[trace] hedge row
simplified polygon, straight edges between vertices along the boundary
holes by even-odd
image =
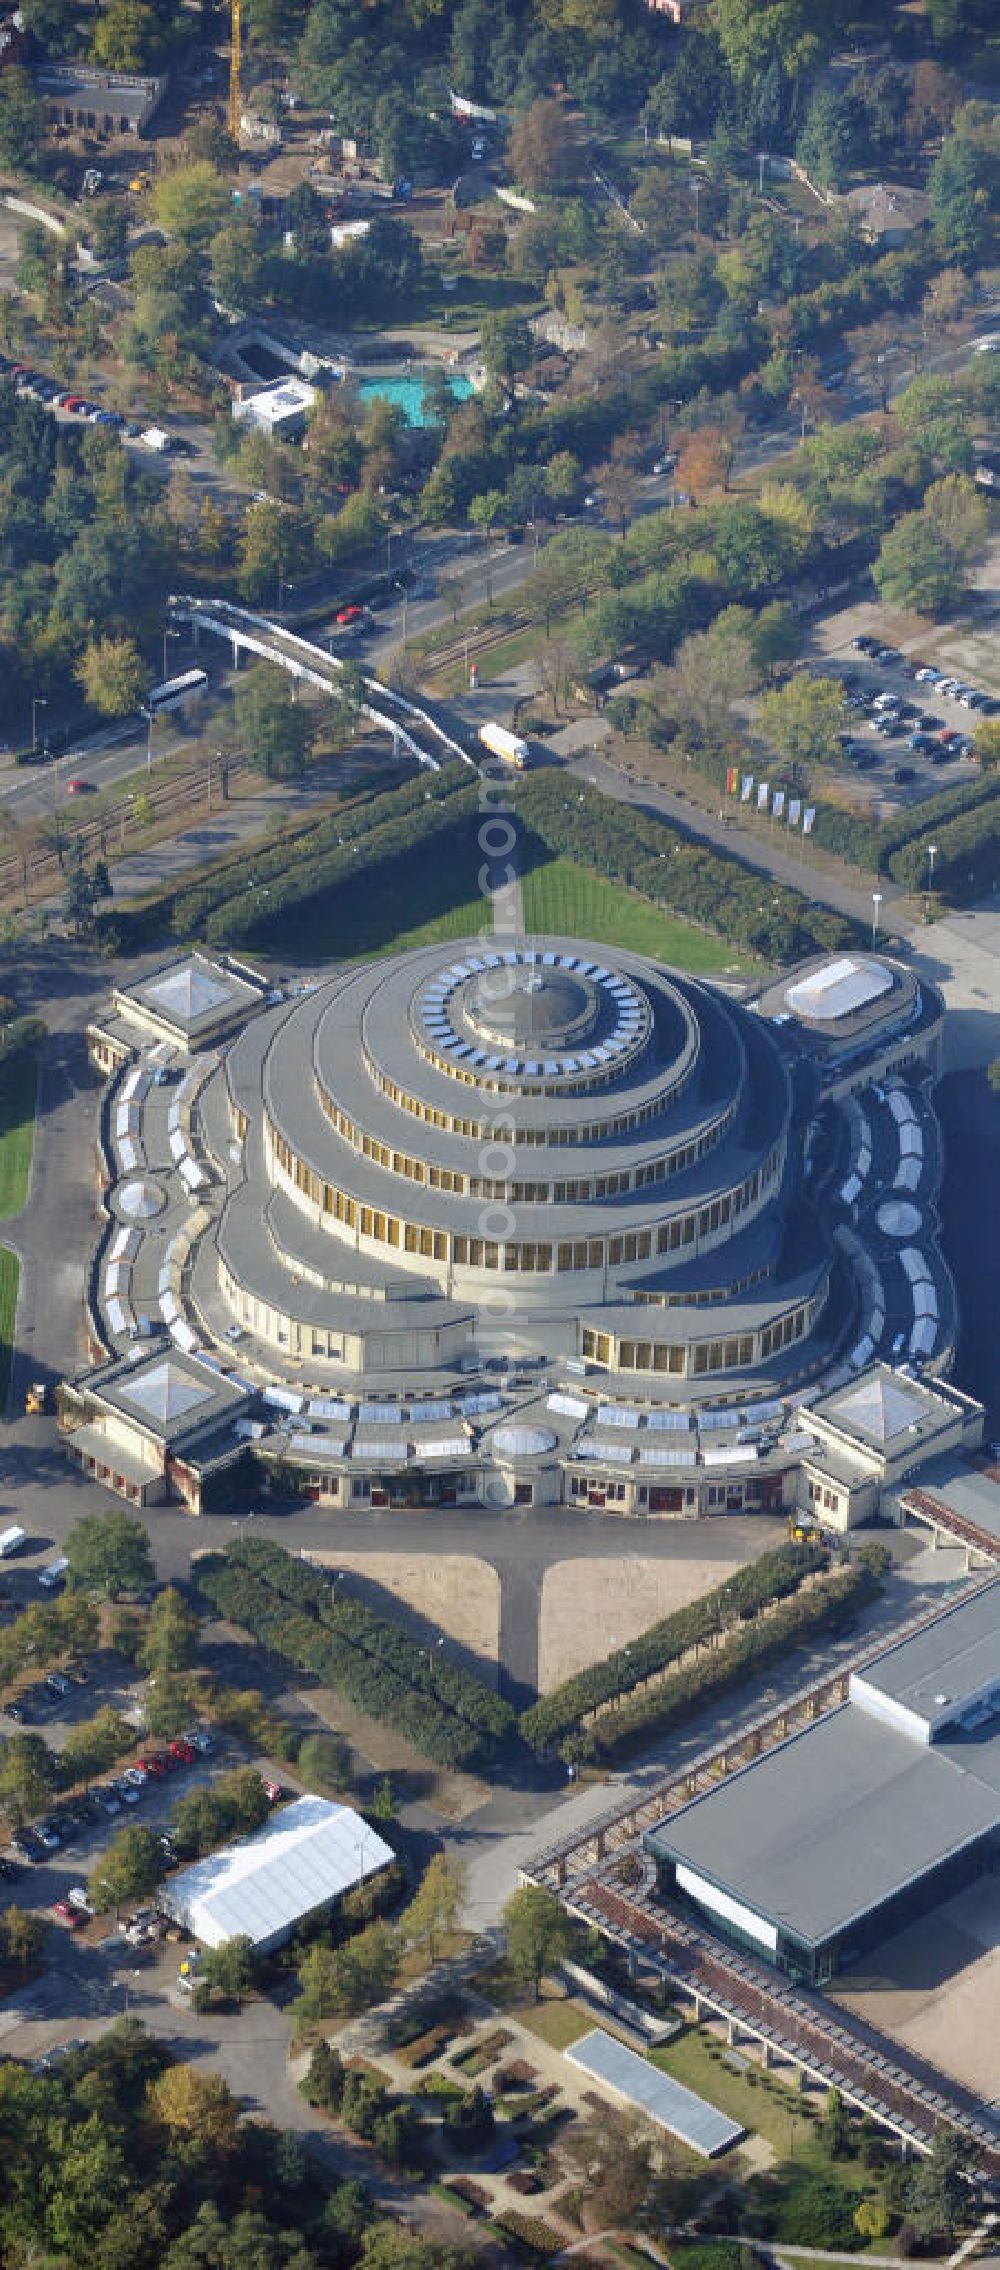
[[[929,869],[929,845],[935,843],[934,886],[946,899],[960,903],[977,897],[1000,882],[1000,793],[993,796],[942,825],[932,823],[922,825],[919,833],[889,858],[889,873],[908,890],[919,890],[927,884]]]
[[[766,1617],[733,1630],[716,1651],[678,1669],[655,1687],[632,1696],[620,1709],[606,1713],[582,1733],[567,1737],[563,1750],[576,1761],[606,1761],[700,1709],[705,1702],[738,1685],[807,1638],[847,1622],[872,1592],[872,1579],[861,1569],[836,1570],[821,1586],[785,1600]]]
[[[435,1762],[452,1767],[489,1763],[517,1725],[513,1711],[490,1688],[436,1652],[421,1648],[400,1623],[342,1595],[322,1575],[261,1538],[237,1539],[226,1555],[204,1560],[198,1567],[198,1585],[218,1613],[244,1626],[259,1642],[319,1677],[372,1717],[395,1726]]]
[[[518,784],[517,805],[519,814],[551,855],[563,854],[638,892],[665,909],[709,928],[739,947],[756,951],[770,959],[790,962],[817,951],[836,951],[862,940],[859,925],[826,908],[812,906],[798,891],[762,879],[759,873],[664,821],[616,804],[593,789],[541,773]]]
[[[459,814],[477,810],[477,793],[467,768],[454,760],[435,774],[422,774],[283,836],[273,844],[222,862],[194,886],[166,890],[132,913],[116,910],[110,918],[127,949],[168,928],[177,939],[197,937],[216,944],[242,945],[264,928],[278,928],[290,914],[300,915],[344,880],[354,880],[365,867],[380,865],[426,841],[439,850],[439,838]]]
[[[654,1624],[631,1643],[560,1684],[522,1715],[519,1727],[524,1738],[535,1750],[542,1750],[583,1723],[585,1718],[606,1703],[627,1694],[693,1649],[719,1639],[726,1631],[759,1615],[763,1609],[797,1590],[805,1578],[825,1566],[826,1555],[822,1548],[790,1542],[764,1553],[707,1593]]]

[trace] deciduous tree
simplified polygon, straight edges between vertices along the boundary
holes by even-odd
[[[105,636],[88,642],[75,673],[89,703],[105,717],[125,717],[138,710],[151,681],[151,674],[132,638]]]
[[[440,1940],[455,1930],[466,1892],[466,1872],[461,1862],[442,1852],[432,1856],[416,1893],[400,1920],[401,1933],[412,1945],[425,1949],[431,1962],[435,1962]]]
[[[761,732],[790,764],[803,765],[835,761],[839,753],[838,736],[847,714],[842,686],[839,680],[811,676],[804,672],[792,678],[787,685],[766,695],[761,702],[757,718]]]
[[[106,1514],[85,1515],[70,1527],[65,1544],[71,1582],[86,1590],[100,1592],[109,1599],[118,1598],[122,1593],[143,1590],[153,1583],[155,1575],[147,1532],[143,1525],[127,1514],[112,1511]]]
[[[507,1961],[514,1975],[525,1984],[531,1984],[538,2000],[542,1976],[570,1951],[573,1939],[572,1924],[558,1898],[544,1886],[526,1885],[514,1892],[503,1909],[502,1918],[506,1937]]]

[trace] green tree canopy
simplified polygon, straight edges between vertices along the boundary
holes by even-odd
[[[85,1590],[100,1592],[109,1599],[115,1599],[123,1593],[144,1590],[153,1583],[155,1575],[147,1530],[127,1513],[111,1512],[82,1516],[69,1530],[65,1545],[71,1582]]]
[[[151,209],[156,223],[170,237],[178,238],[185,246],[203,250],[217,233],[230,204],[230,192],[223,178],[209,161],[200,158],[160,176],[151,194]]]
[[[766,695],[761,702],[758,714],[760,731],[789,763],[805,765],[835,761],[839,753],[838,733],[843,729],[847,714],[842,685],[838,679],[816,678],[802,671],[783,687]]]
[[[295,700],[291,681],[279,667],[261,662],[237,679],[233,702],[235,727],[252,764],[269,778],[296,778],[305,770],[311,739],[311,720],[305,705]]]
[[[200,1625],[198,1615],[177,1589],[170,1585],[159,1593],[151,1606],[142,1641],[141,1660],[150,1672],[176,1673],[188,1669],[196,1655]]]
[[[125,717],[137,711],[150,685],[152,674],[143,660],[133,638],[104,636],[88,642],[75,673],[89,703],[105,717]]]
[[[573,1941],[573,1927],[557,1896],[545,1887],[527,1884],[514,1892],[504,1907],[502,1917],[506,1937],[507,1961],[514,1975],[525,1984],[533,1985],[536,2001],[539,1996],[542,1976],[570,1951]]]
[[[150,1829],[130,1824],[116,1836],[96,1864],[88,1885],[88,1896],[99,1913],[112,1907],[117,1915],[122,1906],[136,1900],[145,1900],[153,1893],[164,1872],[164,1861],[156,1835]]]

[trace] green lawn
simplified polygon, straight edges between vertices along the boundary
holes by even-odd
[[[647,900],[595,874],[567,858],[557,857],[528,871],[522,886],[526,929],[531,933],[570,936],[632,950],[692,974],[713,975],[747,966],[736,961],[732,947],[684,921],[665,914]]]
[[[19,1053],[0,1063],[0,1219],[9,1219],[20,1213],[26,1201],[32,1153],[37,1085],[37,1070],[34,1056]]]
[[[0,1414],[5,1409],[8,1392],[19,1282],[19,1260],[10,1249],[0,1246]]]

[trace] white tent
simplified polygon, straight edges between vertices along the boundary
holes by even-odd
[[[300,1923],[388,1865],[395,1855],[382,1838],[353,1809],[308,1795],[276,1812],[258,1833],[199,1862],[168,1881],[161,1894],[163,1908],[211,1949],[234,1937],[246,1935],[262,1954],[286,1942]]]

